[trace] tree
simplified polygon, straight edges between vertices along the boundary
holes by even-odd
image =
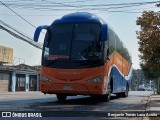
[[[144,74],[145,77],[147,81],[152,80],[154,80],[158,78],[157,72],[155,68],[151,68],[146,65],[147,64],[140,63],[140,65]]]
[[[140,55],[139,56],[141,60],[141,67],[144,71],[146,75],[150,75],[147,77],[154,78],[159,78],[160,76],[160,12],[149,11],[145,11],[141,14],[143,15],[137,19],[136,24],[141,26],[139,31],[137,31],[137,38],[139,39],[138,43],[139,45],[139,49]],[[159,7],[159,3],[157,6]]]

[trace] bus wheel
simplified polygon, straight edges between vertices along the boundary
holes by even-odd
[[[66,100],[67,96],[68,95],[62,94],[56,94],[57,98],[59,102],[64,102]]]
[[[107,102],[110,101],[111,97],[111,91],[109,91],[107,95]]]
[[[125,98],[123,97],[128,97],[129,88],[127,84],[126,89],[126,91],[124,92],[122,92],[122,97]]]
[[[122,93],[116,93],[116,97],[119,98],[122,96]]]
[[[111,101],[110,100],[111,96],[111,92],[109,90],[108,93],[104,95],[100,96],[102,97],[102,101],[105,102]]]

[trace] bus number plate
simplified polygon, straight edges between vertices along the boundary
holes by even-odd
[[[72,86],[64,86],[64,88],[62,89],[67,90],[72,90]]]

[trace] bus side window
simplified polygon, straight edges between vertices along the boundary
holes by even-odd
[[[116,47],[115,40],[114,33],[110,28],[109,31],[109,55],[113,55],[111,54],[115,51]]]
[[[105,61],[109,60],[109,52],[108,41],[105,41],[104,44],[104,61],[107,62]]]

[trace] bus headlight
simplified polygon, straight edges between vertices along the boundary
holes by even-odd
[[[40,75],[40,80],[43,81],[48,81],[50,80],[46,77],[42,75]]]
[[[104,79],[103,76],[98,76],[100,77],[96,77],[87,81],[89,83],[99,83],[103,82]]]

